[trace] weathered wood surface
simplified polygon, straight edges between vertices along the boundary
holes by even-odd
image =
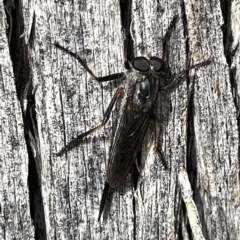
[[[132,16],[132,32],[136,57],[146,53],[164,58],[174,74],[195,63],[212,58],[212,64],[192,71],[174,87],[169,90],[160,92],[156,112],[161,126],[159,138],[169,169],[164,171],[157,155],[153,150],[154,136],[151,125],[143,145],[142,156],[145,166],[138,188],[134,191],[130,175],[126,180],[113,194],[111,208],[108,203],[100,222],[97,221],[99,206],[106,176],[109,151],[118,108],[114,110],[109,122],[104,129],[87,137],[81,145],[60,157],[56,157],[56,153],[73,138],[79,134],[97,125],[102,121],[103,115],[116,89],[117,83],[113,82],[99,83],[92,80],[78,61],[54,47],[51,43],[55,40],[82,56],[96,75],[101,76],[123,71],[124,55],[123,55],[124,43],[122,31],[120,1],[23,1],[15,5],[9,1],[4,8],[2,0],[0,6],[0,63],[1,131],[0,166],[2,183],[0,187],[1,221],[0,236],[4,239],[30,239],[34,238],[43,239],[210,239],[240,239],[239,214],[239,132],[238,128],[239,102],[239,15],[239,1],[226,2],[185,0],[181,1],[133,1],[131,6]],[[172,20],[177,14],[179,18],[166,43],[164,54],[162,40]]]
[[[3,3],[4,2],[0,1],[0,133],[0,145],[0,201],[0,239],[33,239],[34,233],[34,228],[30,214],[28,180],[28,156],[24,133],[24,128],[20,104],[17,98],[17,95],[15,81],[13,70],[13,64],[10,57],[9,48],[9,43],[6,34],[7,23]]]

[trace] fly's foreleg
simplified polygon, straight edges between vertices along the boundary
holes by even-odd
[[[64,47],[57,42],[56,41],[53,45],[60,49],[61,50],[69,54],[73,57],[76,58],[89,74],[91,75],[93,79],[101,82],[114,80],[123,78],[126,75],[123,73],[118,73],[112,74],[105,76],[101,77],[97,77],[89,68],[87,65],[80,56],[68,49]]]
[[[79,145],[81,139],[82,139],[92,133],[102,128],[108,121],[113,108],[117,100],[121,97],[123,90],[122,88],[118,88],[113,97],[104,115],[102,123],[99,125],[86,132],[81,134],[71,141],[63,148],[57,153],[57,156],[62,156],[65,152],[70,150]]]
[[[204,66],[209,65],[211,63],[211,59],[208,59],[208,60],[201,62],[197,64],[195,64],[184,70],[180,72],[169,81],[164,87],[160,87],[160,90],[164,90],[168,89],[174,85],[174,84],[178,82],[178,80],[184,77],[188,72],[189,71],[192,69],[198,68]]]

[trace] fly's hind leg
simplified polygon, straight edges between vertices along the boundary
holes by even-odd
[[[92,133],[102,128],[108,121],[113,108],[117,100],[121,97],[123,90],[122,88],[118,88],[113,97],[105,113],[104,114],[103,120],[101,124],[93,128],[86,132],[81,134],[71,141],[56,154],[58,156],[62,156],[65,152],[70,150],[79,145],[81,139],[82,139]]]
[[[155,130],[155,141],[154,146],[155,150],[157,153],[159,157],[160,158],[163,165],[165,169],[169,168],[167,167],[167,163],[162,152],[160,148],[159,139],[158,141],[159,137],[159,124],[155,116],[153,115],[154,126]]]

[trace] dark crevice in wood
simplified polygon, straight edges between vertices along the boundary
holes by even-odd
[[[26,117],[29,117],[28,121],[25,121],[25,135],[27,143],[27,147],[29,158],[29,170],[28,183],[29,187],[30,209],[31,217],[33,221],[35,229],[35,239],[46,239],[46,230],[44,213],[43,202],[41,192],[41,185],[39,176],[40,170],[40,166],[39,166],[41,159],[38,149],[38,137],[34,129],[34,124],[36,124],[36,119],[35,112],[33,112],[34,106],[34,95],[32,95],[32,99],[29,107],[26,112]],[[32,115],[32,117],[29,116]]]
[[[221,0],[220,2],[221,6],[222,14],[224,20],[224,24],[222,26],[223,37],[224,51],[225,56],[227,61],[230,67],[232,60],[232,54],[231,49],[233,41],[233,37],[231,31],[230,23],[231,19],[231,1],[225,0]]]
[[[187,154],[186,161],[186,171],[187,171],[193,192],[196,190],[196,181],[194,181],[197,169],[196,166],[196,158],[194,140],[194,122],[193,118],[194,112],[194,87],[191,89],[189,89],[190,79],[189,81],[188,73],[186,79],[187,79],[188,91],[188,100],[189,98],[188,106],[187,110],[188,109],[186,122],[187,126],[186,133],[187,144],[186,149]],[[183,0],[181,6],[182,12],[182,16],[184,31],[184,36],[186,39],[186,43],[185,47],[187,56],[186,57],[187,60],[189,57],[189,44],[188,35],[187,20],[184,1]],[[182,224],[186,224],[186,219],[188,221],[187,213],[185,205],[185,204],[182,200],[181,209],[181,218],[179,229],[179,233],[180,239],[183,239],[182,232]],[[188,233],[188,237],[192,240],[192,236],[191,229],[187,223],[186,229]]]
[[[134,230],[133,235],[133,239],[136,240],[137,238],[137,234],[136,233],[137,229],[136,222],[136,200],[134,196],[133,198],[133,208],[134,222],[134,227],[133,232]]]
[[[186,170],[188,174],[189,180],[191,184],[191,188],[193,192],[193,198],[197,205],[201,223],[202,224],[202,228],[206,230],[206,231],[203,231],[203,234],[207,233],[207,230],[202,209],[198,208],[202,206],[201,203],[201,198],[197,184],[198,179],[197,178],[197,161],[195,140],[194,123],[194,116],[195,112],[194,105],[194,79],[193,82],[193,86],[189,89],[190,84],[190,80],[187,73],[186,79],[187,77],[188,91],[188,109],[186,122],[187,124],[187,145],[186,152],[187,150],[186,166]],[[189,239],[193,239],[193,235],[190,226],[188,222],[187,212],[186,207],[184,202],[182,200],[182,211],[180,224],[185,224]],[[186,46],[187,62],[190,57],[189,54],[189,46],[188,35],[187,20],[185,12],[185,6],[183,1],[182,3],[182,15],[184,30],[184,35],[186,39]],[[180,226],[179,231],[179,236],[181,236],[182,226]]]
[[[34,18],[33,21],[33,25],[30,32],[29,45],[26,45],[24,41],[24,34],[26,30],[24,27],[24,22],[21,1],[15,1],[13,6],[11,2],[12,1],[4,0],[4,5],[8,24],[8,28],[6,32],[9,44],[9,50],[13,66],[17,95],[21,105],[24,125],[25,137],[27,145],[29,164],[28,186],[29,186],[30,213],[35,229],[35,239],[46,239],[46,230],[43,203],[41,192],[40,177],[40,162],[41,160],[38,149],[38,135],[36,129],[36,119],[34,111],[34,92],[32,95],[32,84],[30,63],[28,49],[33,46],[34,34]]]
[[[24,33],[24,26],[22,8],[19,1],[15,1],[15,6],[10,5],[10,1],[6,0],[4,2],[8,24],[7,35],[9,42],[9,48],[11,59],[13,64],[13,68],[16,86],[18,97],[22,105],[25,91],[29,80],[30,70],[28,62],[28,49],[24,42],[24,37],[22,36]]]
[[[236,67],[232,67],[234,68],[231,68],[230,73],[230,80],[232,88],[232,94],[234,97],[234,102],[237,114],[237,118],[238,132],[239,140],[240,138],[240,110],[239,108],[240,104],[240,100],[238,96],[238,87],[236,79],[237,70]],[[238,152],[240,153],[240,145],[238,148]],[[239,163],[240,161],[240,156],[238,153],[239,159]],[[230,163],[231,165],[231,162]]]
[[[191,233],[191,229],[190,225],[187,220],[188,220],[187,211],[186,206],[183,200],[181,202],[182,209],[181,210],[181,223],[179,227],[179,235],[178,239],[181,240],[185,239],[185,235],[184,237],[182,233],[186,230],[183,230],[182,225],[185,224],[185,227],[188,233],[188,238],[189,240],[193,240],[193,237]]]
[[[194,127],[194,118],[193,120],[194,112],[194,92],[192,92],[189,97],[190,97],[188,106],[187,125],[187,147],[186,152],[187,150],[186,168],[193,193],[193,198],[195,195],[198,196],[197,179],[197,170],[196,155],[195,144]],[[180,217],[184,218],[181,220],[185,219],[185,223],[188,219],[185,205],[183,201],[182,202],[182,213],[185,215]],[[188,223],[187,227],[188,235],[189,236],[191,240],[192,238],[192,233]]]
[[[130,62],[133,60],[134,56],[133,45],[133,41],[130,33],[131,17],[132,0],[120,0],[120,7],[121,17],[122,29],[124,37],[124,52],[125,68],[129,70],[129,66],[128,62]]]
[[[28,179],[29,189],[30,209],[31,217],[33,221],[35,229],[35,239],[46,239],[46,229],[43,202],[41,188],[41,182],[40,178],[41,170],[41,159],[39,142],[39,138],[37,130],[37,124],[35,108],[35,95],[36,89],[32,94],[28,94],[28,102],[26,111],[24,116],[25,136],[26,140],[29,159],[29,172]],[[51,163],[51,158],[50,161]]]
[[[232,1],[225,0],[221,0],[220,2],[221,6],[222,14],[224,20],[224,24],[222,26],[223,38],[224,48],[224,52],[227,62],[229,66],[230,82],[231,84],[232,94],[234,98],[234,102],[237,113],[238,130],[239,129],[240,129],[240,108],[239,110],[240,103],[239,105],[240,100],[238,96],[238,86],[236,78],[236,67],[232,67],[232,59],[236,52],[239,47],[239,43],[235,46],[233,46],[233,37],[231,29],[231,24],[233,24],[231,21],[231,7]],[[238,134],[240,139],[240,130],[239,130]],[[238,151],[239,153],[240,151],[240,146]],[[239,160],[240,162],[240,158],[239,156]]]
[[[194,118],[193,120],[194,112],[194,91],[190,96],[188,108],[187,123],[187,164],[186,168],[193,193],[193,198],[194,202],[199,203],[197,204],[200,220],[202,225],[202,229],[205,229],[206,231],[203,231],[203,234],[207,233],[206,223],[205,224],[203,209],[199,209],[199,206],[202,206],[201,197],[199,193],[199,191],[197,183],[198,179],[197,178],[198,173],[197,172],[198,170],[197,165],[195,140],[194,127]],[[184,222],[188,221],[187,213],[186,211],[186,207],[183,201],[182,202],[182,210],[184,214],[184,216],[180,216],[185,219]],[[189,224],[187,224],[187,228],[189,239],[192,239],[192,232]]]

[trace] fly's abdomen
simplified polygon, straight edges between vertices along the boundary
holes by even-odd
[[[111,162],[108,174],[108,178],[107,181],[112,188],[116,187],[123,182],[123,181],[127,176],[132,168],[134,162],[141,147],[142,141],[145,135],[149,125],[150,121],[150,117],[148,112],[128,110],[127,112],[123,114],[122,118],[120,121],[121,126],[116,133],[116,137],[112,146],[111,152],[110,156],[111,156],[110,162]]]

